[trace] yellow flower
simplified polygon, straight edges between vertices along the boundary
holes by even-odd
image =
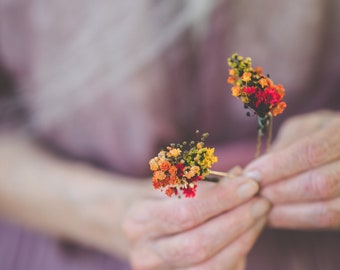
[[[242,102],[247,104],[248,102],[249,104],[249,98],[247,94],[243,93],[240,97],[240,99]]]
[[[176,158],[181,154],[181,150],[178,148],[173,148],[169,150],[167,154],[168,157],[172,157]]]
[[[203,159],[200,164],[201,165],[203,169],[210,168],[213,163],[217,162],[217,158],[218,157],[214,156],[214,148],[204,148],[206,151]]]
[[[235,76],[236,74],[236,73],[235,69],[229,69],[229,75],[231,76]]]
[[[251,79],[251,75],[253,75],[249,72],[244,72],[242,76],[242,80],[246,82],[250,81]]]
[[[193,177],[194,175],[194,173],[190,170],[191,171],[186,171],[184,174],[187,179],[189,179]]]
[[[231,89],[232,93],[232,96],[238,97],[241,93],[241,87],[236,85],[237,86],[233,86]]]
[[[192,165],[191,170],[194,174],[199,174],[200,170],[199,166],[193,166]]]
[[[150,168],[153,172],[154,171],[158,170],[159,166],[158,168],[158,164],[156,158],[151,159],[149,162]]]
[[[267,79],[263,78],[262,77],[259,81],[259,83],[263,89],[264,88],[268,85],[268,83]]]

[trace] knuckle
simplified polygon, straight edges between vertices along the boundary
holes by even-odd
[[[187,229],[191,228],[195,226],[199,218],[198,217],[198,213],[196,207],[191,204],[183,204],[182,207],[180,207],[176,209],[175,218],[176,221],[182,229]]]
[[[321,227],[322,228],[327,228],[336,229],[340,227],[340,212],[327,207],[319,217],[319,223]]]
[[[325,199],[334,197],[338,184],[338,180],[331,173],[327,173],[319,171],[315,171],[311,173],[311,182],[313,186],[313,188],[315,192],[321,199]]]
[[[181,242],[176,245],[173,245],[169,251],[167,252],[167,256],[169,260],[173,260],[175,258],[179,261],[184,261],[190,264],[194,264],[198,263],[202,261],[206,258],[207,254],[207,251],[202,244],[202,242],[199,237],[189,236],[185,237],[185,236],[181,238]]]
[[[283,122],[282,127],[284,129],[288,129],[295,128],[296,126],[301,124],[301,116],[295,116],[293,117],[292,117],[288,119]]]
[[[154,269],[154,267],[153,267],[144,260],[143,259],[139,251],[137,250],[133,251],[130,254],[129,262],[133,269],[136,270],[145,270]]]
[[[322,164],[325,159],[325,157],[329,151],[330,150],[330,146],[328,142],[326,140],[322,141],[317,140],[310,138],[306,138],[301,148],[301,155],[299,155],[301,159],[301,164],[302,164],[306,167],[314,168]]]
[[[135,235],[134,230],[135,232],[135,222],[133,222],[133,220],[128,217],[127,217],[122,221],[121,228],[121,229],[123,233],[126,237],[128,239],[131,241],[134,237]]]

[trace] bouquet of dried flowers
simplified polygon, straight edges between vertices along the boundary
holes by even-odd
[[[197,183],[205,179],[206,176],[212,173],[219,173],[210,170],[211,166],[218,160],[214,153],[214,148],[205,147],[204,142],[209,133],[204,133],[199,141],[184,142],[180,144],[170,144],[165,150],[161,150],[156,157],[152,158],[149,162],[150,168],[153,172],[152,183],[155,189],[161,190],[170,197],[173,195],[180,197],[182,193],[185,197],[194,197],[196,194]]]
[[[213,174],[220,176],[231,176],[226,173],[211,170],[212,164],[216,163],[218,159],[214,154],[214,148],[205,147],[204,142],[208,134],[204,133],[199,141],[184,142],[180,144],[172,144],[159,152],[157,156],[153,158],[149,161],[150,168],[153,173],[152,182],[154,188],[163,192],[170,197],[174,195],[180,197],[183,195],[187,198],[196,196],[196,189],[199,181],[206,180],[208,175]],[[257,117],[258,123],[258,139],[255,157],[260,155],[262,137],[268,132],[267,151],[270,145],[272,134],[272,125],[273,117],[282,113],[287,106],[283,99],[285,92],[284,87],[280,84],[275,85],[268,75],[263,74],[262,68],[258,67],[253,68],[251,57],[244,58],[236,53],[228,58],[229,72],[228,83],[233,85],[231,89],[232,96],[237,97],[240,101],[244,103],[244,107],[251,110]],[[246,115],[250,116],[249,110]]]
[[[257,115],[258,121],[258,139],[257,148],[255,156],[258,157],[260,154],[261,142],[261,138],[268,130],[267,151],[269,148],[272,135],[272,124],[273,116],[276,116],[282,113],[288,105],[282,100],[285,94],[285,88],[280,84],[275,85],[268,75],[263,74],[262,68],[258,67],[253,68],[251,57],[244,58],[236,53],[235,53],[228,59],[229,71],[228,83],[233,85],[231,89],[232,96],[237,97],[242,103],[243,101],[245,109],[250,109]],[[249,111],[247,114],[250,115]]]

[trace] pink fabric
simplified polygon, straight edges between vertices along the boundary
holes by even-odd
[[[340,62],[338,50],[340,43],[339,1],[314,0],[307,3],[303,0],[273,1],[223,1],[210,15],[201,33],[194,38],[194,28],[190,23],[178,30],[175,37],[170,36],[182,19],[183,1],[173,1],[169,4],[153,1],[79,1],[53,0],[44,2],[32,0],[13,0],[0,2],[0,59],[16,78],[21,95],[30,114],[30,126],[34,133],[66,155],[102,164],[109,170],[131,175],[142,176],[148,174],[147,162],[162,145],[188,138],[196,128],[210,133],[209,143],[217,148],[220,169],[227,169],[237,164],[245,165],[253,156],[256,122],[254,117],[247,118],[242,105],[231,97],[226,80],[226,57],[235,52],[252,57],[254,64],[262,66],[276,82],[281,82],[287,90],[287,112],[275,120],[276,127],[286,118],[298,113],[324,108],[339,109],[339,80]],[[339,250],[340,244],[339,233],[273,231],[265,233],[252,252],[248,269],[338,269],[340,260],[334,250]],[[0,269],[107,269],[124,269],[115,259],[89,252],[71,258],[59,251],[59,245],[52,240],[5,224],[0,224]],[[126,40],[117,39],[120,24],[126,21],[132,24],[125,32]],[[163,49],[149,54],[147,48],[161,43],[167,41],[166,46],[158,45]],[[143,56],[146,60],[143,66],[137,66]]]

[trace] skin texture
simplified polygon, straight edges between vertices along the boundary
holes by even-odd
[[[150,188],[150,179],[143,181],[106,172],[90,166],[84,163],[61,159],[27,138],[0,135],[0,162],[2,166],[0,173],[0,214],[4,217],[59,238],[69,239],[108,253],[112,253],[129,259],[134,269],[245,269],[246,256],[268,221],[270,226],[284,228],[317,229],[333,230],[339,228],[339,137],[340,116],[338,112],[318,112],[293,118],[283,125],[270,153],[250,163],[245,169],[235,168],[230,171],[235,177],[222,179],[219,183],[202,182],[195,199],[170,199]]]
[[[242,268],[246,259],[246,255],[255,242],[266,222],[266,216],[270,209],[270,204],[266,199],[255,197],[259,190],[259,186],[255,181],[237,175],[241,172],[239,168],[233,169],[234,179],[222,179],[218,184],[203,182],[196,198],[187,200],[169,199],[162,194],[150,188],[150,181],[138,181],[102,171],[80,162],[65,160],[53,155],[32,141],[17,136],[1,136],[0,143],[1,147],[0,160],[3,165],[0,176],[0,214],[10,220],[63,239],[67,239],[81,243],[87,246],[130,259],[134,269],[222,269]]]
[[[264,226],[266,220],[265,216],[271,207],[268,201],[260,198],[252,198],[258,190],[258,186],[250,180],[242,177],[231,179],[223,179],[219,184],[202,183],[197,197],[193,199],[174,199],[170,200],[166,198],[151,199],[140,203],[131,208],[124,223],[124,230],[130,241],[132,250],[130,259],[135,269],[222,269],[233,269],[240,260],[244,260],[247,253],[254,243],[257,237]]]
[[[340,112],[321,111],[305,115],[295,117],[289,120],[282,126],[272,150],[270,153],[252,162],[246,167],[244,175],[257,179],[262,187],[260,194],[271,201],[274,206],[269,216],[269,224],[274,227],[284,228],[317,229],[340,229]]]

